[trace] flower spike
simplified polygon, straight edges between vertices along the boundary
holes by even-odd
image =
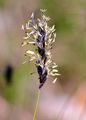
[[[30,21],[29,19],[25,26],[22,25],[22,30],[26,31],[25,32],[24,43],[23,41],[22,46],[29,45],[33,45],[31,46],[35,45],[36,49],[32,51],[33,50],[27,50],[25,53],[29,55],[30,60],[28,61],[34,61],[34,62],[36,66],[39,77],[39,83],[40,81],[39,89],[42,88],[42,87],[47,79],[48,79],[49,74],[50,75],[55,77],[53,83],[55,83],[57,79],[57,76],[61,74],[58,74],[57,66],[58,68],[57,64],[52,61],[52,56],[50,50],[52,49],[52,45],[55,41],[56,37],[55,29],[55,25],[54,25],[51,27],[48,26],[48,21],[51,19],[45,15],[46,10],[40,9],[41,14],[42,13],[40,18],[35,18],[35,17],[34,13],[31,14]]]

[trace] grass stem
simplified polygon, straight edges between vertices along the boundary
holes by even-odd
[[[34,111],[33,120],[37,119],[36,118],[37,110],[39,101],[40,95],[40,90],[38,90],[38,92],[36,104]]]

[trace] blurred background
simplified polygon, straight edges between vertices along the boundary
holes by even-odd
[[[62,75],[58,77],[58,81],[54,84],[52,84],[53,78],[50,78],[46,83],[42,89],[36,117],[39,120],[86,120],[86,92],[85,94],[86,86],[86,30],[86,1],[84,0],[41,0],[0,0],[0,120],[32,120],[33,115],[37,97],[39,83],[37,74],[30,75],[30,73],[35,71],[35,67],[31,64],[28,63],[24,64],[21,63],[25,60],[24,54],[25,48],[21,48],[21,43],[24,35],[21,29],[22,24],[25,24],[29,18],[32,12],[38,12],[40,8],[47,9],[47,15],[51,17],[50,25],[55,24],[56,28],[57,37],[52,52],[53,59],[58,65],[59,73]]]

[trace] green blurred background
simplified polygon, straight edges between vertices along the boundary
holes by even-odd
[[[39,83],[37,74],[30,75],[30,73],[36,71],[36,70],[33,64],[25,63],[27,64],[22,64],[25,59],[24,54],[25,48],[20,47],[23,40],[24,33],[21,29],[22,24],[25,24],[29,18],[32,12],[37,12],[41,9],[47,9],[47,14],[51,19],[50,25],[55,24],[56,28],[57,38],[52,51],[52,58],[58,65],[59,73],[62,75],[58,77],[56,84],[52,84],[53,78],[50,78],[46,83],[41,91],[41,95],[37,115],[37,120],[65,120],[65,110],[69,104],[72,100],[78,104],[78,106],[83,106],[79,115],[77,112],[77,118],[70,119],[72,117],[67,115],[66,120],[79,120],[79,117],[81,117],[80,120],[86,120],[86,116],[82,118],[85,112],[86,94],[85,96],[86,71],[86,0],[70,0],[72,1],[66,0],[23,0],[0,0],[0,100],[0,105],[3,109],[3,113],[0,109],[0,120],[14,120],[14,118],[17,120],[28,120],[32,119],[34,108],[36,101]],[[13,72],[12,76],[12,80],[11,84],[6,84],[6,77],[4,74],[6,70],[8,65],[11,66]],[[58,105],[62,105],[59,108]]]

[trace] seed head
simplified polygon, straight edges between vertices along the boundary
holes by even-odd
[[[40,18],[35,18],[35,16],[33,12],[30,18],[24,27],[22,24],[22,28],[25,32],[24,43],[23,41],[22,46],[29,45],[33,45],[31,46],[35,45],[36,49],[32,51],[31,50],[27,50],[25,54],[29,56],[29,61],[33,61],[33,62],[36,66],[39,77],[39,83],[40,81],[39,89],[43,86],[45,82],[48,78],[49,75],[56,77],[55,78],[53,82],[54,83],[56,82],[57,78],[57,76],[61,74],[58,74],[58,72],[57,68],[57,64],[52,61],[51,51],[50,51],[52,48],[53,43],[55,42],[56,36],[55,29],[55,25],[54,25],[51,27],[48,26],[48,21],[49,23],[50,18],[45,15],[46,10],[42,10],[42,9],[40,10],[41,14]]]

